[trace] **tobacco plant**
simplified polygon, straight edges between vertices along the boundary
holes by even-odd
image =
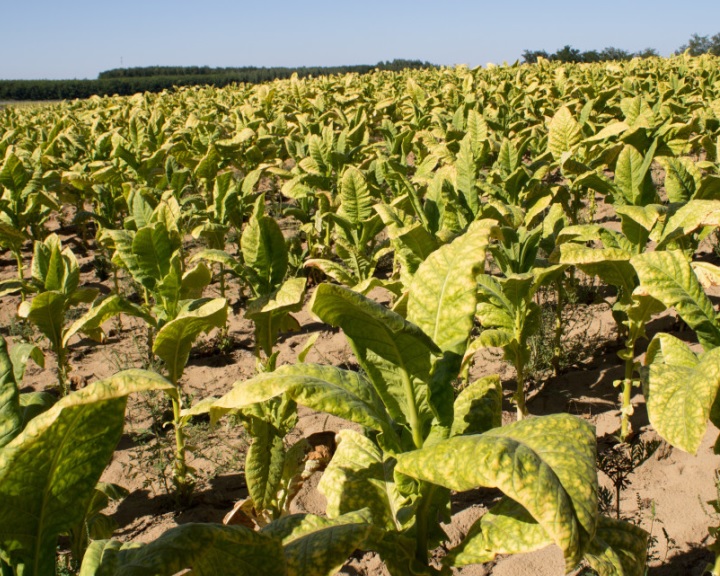
[[[140,228],[134,233],[130,231],[108,231],[108,235],[113,239],[115,253],[113,258],[127,269],[134,279],[142,288],[144,296],[143,316],[148,325],[148,344],[149,354],[158,356],[163,362],[166,373],[176,392],[169,395],[173,409],[173,424],[175,432],[175,460],[173,470],[173,479],[179,503],[187,503],[194,488],[193,470],[187,466],[184,428],[189,420],[182,415],[183,403],[180,381],[193,344],[201,333],[225,326],[227,319],[227,304],[224,298],[202,298],[202,292],[212,278],[207,267],[201,263],[183,273],[178,233],[169,229],[163,221],[155,221]]]
[[[311,305],[312,312],[331,325],[342,327],[365,374],[328,366],[288,365],[245,382],[238,382],[232,391],[212,404],[212,417],[283,395],[316,410],[326,411],[363,426],[363,434],[346,429],[338,435],[339,446],[319,485],[328,500],[327,514],[332,519],[367,507],[376,537],[366,545],[380,553],[392,574],[435,573],[428,565],[428,551],[445,537],[437,524],[448,515],[449,489],[464,490],[480,485],[499,487],[508,495],[446,560],[449,565],[490,561],[496,553],[528,551],[555,541],[563,550],[570,569],[585,556],[602,574],[641,573],[646,535],[639,529],[598,517],[594,431],[574,416],[556,416],[534,419],[499,429],[501,396],[498,378],[492,376],[471,384],[455,399],[453,387],[472,327],[476,305],[475,276],[483,263],[492,223],[477,222],[463,236],[433,253],[417,272],[410,291],[407,319],[348,289],[330,285],[319,285]],[[615,551],[610,544],[620,541],[623,532],[627,540]],[[572,463],[562,454],[573,449]]]
[[[60,209],[58,203],[44,189],[42,170],[30,170],[23,162],[12,147],[8,147],[0,169],[0,246],[11,250],[16,260],[18,284],[8,287],[15,290],[21,287],[24,280],[24,265],[22,255],[22,247],[25,242],[33,238],[40,241],[43,237],[42,225],[52,211]]]
[[[684,284],[688,275],[680,269],[685,267],[676,257],[663,255],[668,248],[681,247],[692,253],[699,239],[693,237],[707,227],[718,225],[719,203],[714,200],[699,200],[695,199],[679,208],[651,204],[647,206],[617,206],[616,210],[621,219],[621,232],[616,232],[595,224],[573,226],[562,230],[558,238],[558,247],[551,259],[562,264],[573,264],[590,275],[595,275],[618,289],[616,301],[612,305],[613,314],[626,345],[619,355],[625,366],[624,378],[614,384],[622,387],[621,438],[625,439],[630,432],[629,419],[634,410],[631,403],[632,387],[640,385],[636,377],[635,346],[639,339],[645,336],[645,326],[653,315],[672,305],[672,295],[676,283]],[[657,280],[652,279],[654,265],[647,265],[659,259],[670,259],[669,266]],[[602,247],[590,247],[584,244],[589,241],[602,242]],[[656,242],[655,251],[648,251],[648,240]],[[687,257],[683,256],[687,269]],[[642,282],[641,277],[650,280]]]
[[[367,291],[373,283],[373,277],[379,259],[388,252],[387,247],[377,238],[383,227],[383,223],[379,215],[372,210],[377,200],[371,193],[367,180],[361,171],[354,167],[347,167],[340,181],[339,194],[340,203],[337,212],[328,212],[325,216],[333,225],[333,250],[340,262],[326,259],[313,258],[305,260],[305,266],[318,268],[329,277],[342,284],[361,292]]]
[[[99,290],[79,286],[80,275],[77,260],[69,248],[62,249],[61,241],[53,233],[43,242],[35,242],[32,266],[32,279],[27,288],[40,292],[31,300],[22,302],[18,310],[18,315],[34,324],[49,341],[57,360],[58,386],[65,395],[69,390],[69,379],[70,365],[68,359],[68,345],[71,338],[78,333],[83,333],[101,342],[104,336],[101,326],[106,320],[122,313],[142,317],[147,316],[141,309],[117,295],[95,301]],[[92,307],[73,323],[68,325],[67,316],[72,309],[80,305],[93,303]]]
[[[476,316],[483,329],[478,338],[472,342],[465,354],[464,363],[468,362],[477,350],[484,347],[499,347],[503,349],[505,359],[511,362],[516,371],[516,390],[514,396],[518,420],[528,415],[525,399],[526,366],[530,358],[529,340],[540,328],[542,310],[535,300],[535,295],[542,286],[561,281],[566,265],[542,266],[537,257],[544,231],[541,225],[530,231],[523,226],[516,230],[508,226],[495,228],[494,234],[499,240],[489,248],[495,262],[504,277],[496,278],[488,274],[479,274],[478,279],[478,303]]]
[[[11,361],[4,341],[0,341],[0,480],[0,517],[5,528],[0,535],[0,562],[4,574],[30,576],[55,574],[56,550],[59,534],[88,529],[84,524],[101,474],[111,457],[123,429],[127,394],[146,390],[172,389],[171,385],[158,375],[144,371],[130,370],[92,384],[57,401],[32,410],[19,392],[18,374],[23,368],[16,359]]]

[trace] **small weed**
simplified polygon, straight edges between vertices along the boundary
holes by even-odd
[[[655,440],[651,441],[638,440],[632,443],[618,443],[598,453],[598,467],[611,481],[615,490],[613,498],[616,518],[621,519],[620,505],[622,492],[631,484],[630,476],[635,470],[652,456],[660,445],[659,441]]]
[[[637,494],[637,510],[631,521],[638,525],[642,522],[644,510],[650,510],[649,525],[647,530],[649,534],[647,550],[646,565],[648,565],[652,562],[657,562],[664,563],[667,559],[668,555],[679,548],[675,539],[670,536],[664,526],[660,526],[665,545],[665,554],[661,556],[657,548],[659,539],[655,532],[655,524],[662,524],[662,520],[657,517],[655,500],[645,501]],[[645,573],[647,576],[649,568],[646,567]]]
[[[154,496],[174,494],[173,473],[172,465],[174,458],[174,435],[172,429],[172,412],[165,396],[159,393],[150,393],[143,396],[134,409],[133,419],[142,419],[144,426],[135,430],[131,435],[136,445],[134,457],[130,460],[128,476],[141,482],[142,487],[151,491]],[[198,485],[224,473],[242,471],[244,467],[244,455],[249,443],[241,428],[240,437],[235,441],[229,434],[217,434],[209,425],[208,421],[191,421],[184,426],[188,446],[192,446],[193,460],[197,462],[203,460],[211,464],[207,472],[200,470],[192,470]],[[183,401],[186,406],[192,406],[192,397],[186,397]]]
[[[715,470],[715,482],[716,498],[704,504],[701,499],[700,503],[705,513],[715,525],[708,528],[709,535],[713,540],[709,548],[716,556],[714,565],[709,564],[704,573],[715,575],[720,574],[720,524],[720,507],[720,470]],[[707,504],[711,507],[710,511],[705,504]]]
[[[62,546],[57,548],[55,576],[76,576],[79,572],[79,567],[77,561],[73,559],[69,551]]]
[[[14,340],[16,343],[17,341],[31,343],[35,341],[35,332],[30,322],[25,319],[14,316],[11,316],[8,325],[2,327],[2,333]]]
[[[103,282],[110,278],[112,271],[112,265],[110,261],[104,256],[100,254],[96,254],[96,256],[93,261],[93,266],[95,274],[97,278],[100,282]]]
[[[172,420],[172,416],[169,412],[167,400],[163,393],[152,392],[139,396],[139,401],[136,408],[140,413],[132,415],[150,422],[145,426],[130,434],[136,444],[136,456],[130,460],[128,476],[134,479],[140,479],[143,488],[151,490],[155,497],[159,492],[163,494],[171,494],[173,489],[171,464],[174,457],[174,449],[173,438],[169,424]]]
[[[563,287],[563,296],[566,300],[562,313],[562,337],[559,341],[557,353],[555,349],[557,322],[557,296],[554,288],[549,287],[539,290],[536,296],[536,301],[541,307],[540,329],[529,340],[530,356],[527,371],[536,380],[542,380],[554,373],[559,373],[586,359],[589,350],[595,349],[603,341],[599,326],[593,333],[592,326],[595,317],[593,311],[587,306],[578,303],[582,292],[587,289],[586,282],[568,281]]]

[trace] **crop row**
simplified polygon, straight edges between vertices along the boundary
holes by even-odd
[[[0,560],[4,574],[54,574],[57,536],[69,533],[83,575],[121,574],[230,573],[333,574],[356,548],[377,551],[392,574],[427,574],[555,544],[562,548],[568,572],[585,562],[602,576],[644,574],[648,534],[632,524],[599,514],[595,430],[580,418],[564,414],[528,418],[526,399],[530,340],[541,330],[540,292],[553,294],[552,366],[559,371],[564,339],[563,311],[580,274],[598,278],[610,288],[608,300],[622,341],[619,438],[629,440],[633,388],[642,387],[651,425],[671,445],[695,454],[710,420],[720,425],[720,322],[705,288],[720,284],[720,267],[696,257],[700,246],[714,245],[720,223],[720,79],[716,57],[682,57],[587,65],[539,64],[474,70],[461,68],[287,80],[253,87],[200,88],[0,110],[0,243],[17,261],[17,274],[0,283],[0,295],[21,294],[18,313],[46,339],[57,362],[57,389],[20,394],[27,360],[43,362],[41,349],[32,343],[0,344],[0,519]],[[209,413],[212,423],[232,411],[252,438],[244,468],[250,496],[242,511],[256,528],[207,524],[178,526],[150,544],[123,544],[89,528],[108,500],[107,487],[97,484],[122,432],[127,394],[163,390],[172,406],[175,453],[172,476],[178,507],[188,503],[194,489],[194,473],[187,463],[186,428],[193,417]],[[250,294],[243,315],[254,323],[257,376],[236,384],[226,395],[187,405],[182,376],[193,346],[204,332],[227,337],[228,283]],[[71,393],[68,347],[78,333],[102,342],[107,321],[122,314],[143,319],[149,357],[161,360],[159,372],[131,369]],[[288,505],[305,464],[306,439],[288,447],[284,439],[297,422],[297,405],[339,416],[363,430],[344,430],[319,486],[327,498],[326,516],[288,514]],[[361,371],[302,362],[277,367],[277,337],[296,328],[309,284],[316,284],[307,308],[323,322],[344,331]],[[480,486],[498,488],[505,495],[434,568],[428,555],[444,538],[439,523],[449,515],[450,493]],[[49,226],[70,217],[80,239],[110,262],[115,290],[105,297],[81,283],[78,261]],[[481,348],[500,348],[515,372],[515,423],[501,426],[502,386],[497,375],[471,381],[469,368]],[[650,319],[671,308],[696,334],[702,353],[670,334],[655,334],[641,364],[635,351]],[[390,308],[367,297],[377,287],[392,295]],[[119,278],[128,279],[135,290],[123,294]],[[204,296],[215,281],[221,296]]]

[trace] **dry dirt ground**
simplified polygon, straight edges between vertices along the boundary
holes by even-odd
[[[111,509],[119,528],[114,536],[123,540],[149,541],[169,528],[189,521],[220,522],[237,500],[247,496],[242,470],[247,438],[240,426],[224,423],[213,431],[202,420],[189,428],[195,450],[190,463],[198,470],[197,494],[191,507],[178,513],[174,510],[173,499],[169,496],[171,443],[164,425],[169,407],[161,396],[132,397],[128,405],[126,431],[102,479],[128,488],[130,495]],[[698,455],[692,456],[661,443],[655,453],[629,476],[630,485],[621,493],[621,515],[637,522],[652,534],[649,575],[699,575],[712,556],[703,548],[707,543],[707,526],[717,524],[705,502],[716,497],[715,472],[720,466],[720,458],[711,451],[719,430],[710,426]],[[609,446],[608,436],[619,427],[618,394],[611,382],[623,376],[612,316],[596,294],[595,299],[575,305],[568,324],[569,364],[559,376],[537,375],[530,389],[529,411],[535,415],[564,412],[580,415],[596,426],[600,452]],[[252,324],[243,317],[238,288],[231,285],[229,331],[233,345],[221,353],[213,347],[213,334],[200,342],[185,371],[181,386],[195,400],[227,392],[235,382],[251,377],[255,370]],[[122,369],[146,366],[145,335],[139,323],[124,317],[120,330],[112,320],[107,324],[111,335],[103,345],[75,337],[71,343],[72,373],[79,385],[106,377]],[[298,351],[313,333],[320,333],[306,361],[350,367],[356,365],[342,333],[327,328],[304,311],[297,315],[303,331],[281,338],[279,364],[294,362]],[[498,576],[556,576],[564,573],[561,551],[552,547],[535,553],[498,559],[490,565],[464,567],[455,573],[469,576],[492,574]],[[498,498],[498,493],[487,489],[453,495],[453,520],[445,527],[450,545],[458,542],[477,518]],[[39,338],[14,317],[20,298],[9,296],[0,301],[0,323],[3,335],[11,341],[20,337]],[[497,353],[489,352],[475,361],[472,377],[500,373],[508,398],[514,386],[513,373]],[[86,252],[69,233],[62,238],[78,254],[83,283],[96,285],[108,292],[111,280],[98,281],[94,253]],[[346,424],[335,418],[302,410],[295,436],[340,429]],[[324,499],[316,489],[317,475],[310,478],[292,504],[293,510],[323,513]],[[357,553],[343,568],[342,575],[386,574],[382,564],[374,555]],[[31,364],[24,381],[25,388],[42,389],[54,383],[53,353],[47,350],[45,370]],[[633,400],[636,408],[632,423],[639,438],[647,442],[657,438],[648,423],[642,394],[638,391]],[[649,324],[649,336],[658,331],[667,331],[693,342],[692,332],[680,330],[680,323],[669,313]],[[10,253],[0,253],[0,280],[15,275],[14,261]],[[504,420],[511,421],[515,412],[508,401]],[[601,485],[611,488],[610,479],[600,472]],[[28,265],[32,255],[24,254]]]

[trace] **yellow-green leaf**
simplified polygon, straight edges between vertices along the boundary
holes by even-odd
[[[457,436],[420,450],[398,455],[397,471],[455,490],[467,490],[480,486],[498,488],[528,511],[564,553],[568,568],[572,568],[581,560],[585,545],[595,532],[597,517],[597,477],[595,467],[595,435],[593,427],[580,418],[568,415],[553,415],[521,421],[474,436]]]
[[[484,268],[486,250],[494,221],[483,220],[472,224],[466,233],[432,253],[418,269],[410,285],[407,318],[422,329],[438,346],[441,350],[460,354],[464,352],[472,326],[477,303],[476,277]]]
[[[582,134],[580,125],[575,119],[570,111],[566,106],[562,106],[555,114],[550,122],[548,130],[548,149],[552,154],[555,160],[559,160],[563,154],[572,150],[582,141]]]

